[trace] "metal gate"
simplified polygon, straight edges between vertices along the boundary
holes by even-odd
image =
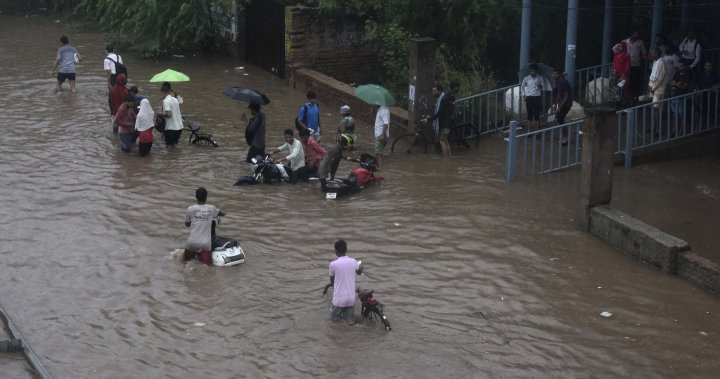
[[[281,77],[284,77],[285,53],[284,45],[285,41],[285,5],[281,2],[263,0],[250,2],[246,7],[246,54],[248,62],[274,73]]]

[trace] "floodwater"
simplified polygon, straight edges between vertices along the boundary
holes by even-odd
[[[159,63],[125,55],[132,82],[158,107],[160,89],[146,80],[169,67],[185,72],[193,81],[173,86],[184,97],[183,112],[216,136],[220,148],[181,145],[171,152],[156,143],[149,158],[123,154],[109,128],[102,64],[104,42],[101,35],[75,32],[49,18],[0,18],[2,152],[0,157],[0,301],[55,378],[213,378],[314,377],[515,378],[715,377],[720,370],[719,300],[685,281],[637,264],[576,228],[577,174],[539,177],[508,184],[502,178],[504,150],[496,137],[484,138],[478,151],[464,151],[447,162],[437,155],[389,156],[383,164],[384,185],[338,201],[324,201],[316,184],[233,187],[234,180],[248,171],[243,159],[246,151],[239,115],[245,106],[223,97],[222,90],[231,85],[247,85],[264,91],[273,102],[267,107],[270,145],[279,145],[305,95],[269,73],[230,59],[177,58]],[[369,321],[353,327],[329,321],[329,299],[321,295],[336,238],[346,238],[350,255],[363,260],[368,277],[358,279],[358,286],[374,288],[394,328],[389,332]],[[241,267],[219,268],[182,264],[172,256],[188,236],[183,221],[185,208],[194,201],[194,189],[202,185],[209,189],[209,201],[227,212],[218,233],[239,238],[249,257]],[[55,82],[49,75],[60,35],[67,33],[84,58],[78,73],[78,93],[51,94]],[[12,356],[0,356],[4,377],[29,377],[27,367]],[[323,124],[333,126],[338,114],[324,106]],[[371,149],[370,129],[361,129],[361,150]],[[599,316],[602,311],[614,313],[610,319]],[[344,162],[340,173],[353,167]]]

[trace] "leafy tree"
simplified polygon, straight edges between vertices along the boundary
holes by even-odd
[[[187,51],[216,51],[219,46],[219,42],[215,35],[211,10],[214,3],[226,6],[230,4],[229,0],[69,0],[54,0],[54,11],[69,15],[75,20],[99,27],[101,31],[108,32],[111,40],[115,45],[133,47],[155,55]]]

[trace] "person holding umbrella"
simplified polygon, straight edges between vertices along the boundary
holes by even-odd
[[[183,127],[182,117],[178,99],[173,96],[171,86],[169,82],[164,82],[161,88],[161,91],[163,95],[163,103],[162,112],[158,113],[161,117],[165,118],[166,123],[165,132],[166,147],[177,146]]]
[[[252,158],[259,155],[264,157],[265,153],[266,129],[266,115],[260,110],[262,106],[258,103],[251,103],[248,107],[252,113],[246,127],[245,134],[246,143],[250,146],[247,153],[246,162],[250,163]]]

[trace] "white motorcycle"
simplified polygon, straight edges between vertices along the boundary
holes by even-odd
[[[246,259],[246,255],[237,240],[216,235],[215,231],[216,225],[220,225],[220,218],[219,216],[213,220],[211,232],[212,234],[212,261],[214,266],[234,266],[244,263]]]

